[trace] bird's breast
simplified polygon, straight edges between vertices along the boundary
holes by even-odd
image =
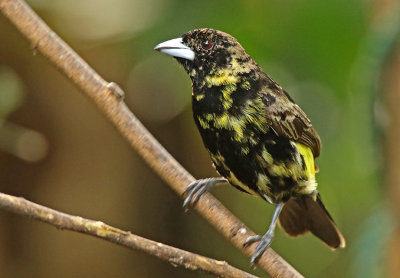
[[[253,145],[258,143],[257,139],[261,134],[265,133],[270,129],[263,109],[264,105],[261,98],[255,97],[249,92],[245,90],[237,88],[237,85],[224,85],[226,86],[208,88],[208,90],[193,95],[193,113],[195,121],[201,133],[204,132],[209,133],[211,137],[215,140],[222,134],[224,140],[229,140],[240,143]],[[245,83],[239,87],[247,86],[247,83]]]

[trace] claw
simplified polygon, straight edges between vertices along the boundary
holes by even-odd
[[[251,266],[253,266],[259,258],[269,247],[271,245],[274,234],[275,227],[280,213],[283,207],[283,203],[279,203],[276,207],[273,216],[272,220],[267,232],[262,236],[258,235],[248,237],[244,243],[243,245],[247,245],[255,242],[259,242],[252,257],[251,258],[250,262]]]
[[[211,188],[211,185],[210,187],[204,186],[202,186],[194,195],[192,199],[192,202],[195,203],[198,201],[201,196]]]
[[[183,203],[183,207],[185,207],[191,203],[194,204],[198,201],[201,196],[208,191],[217,183],[225,182],[227,181],[223,178],[207,178],[209,179],[205,179],[197,180],[188,185],[183,192],[182,195],[188,194]]]
[[[198,181],[199,180],[197,180],[193,182],[188,185],[184,190],[182,194],[182,196],[186,194],[189,190],[190,191],[197,185]]]
[[[189,204],[193,197],[193,195],[200,189],[198,188],[202,186],[202,183],[200,183],[201,180],[197,181],[195,181],[188,185],[190,186],[186,187],[182,194],[183,195],[189,192],[188,196],[185,199],[183,205],[183,207],[185,207]]]
[[[261,235],[252,236],[248,237],[244,244],[242,245],[248,245],[255,242],[259,242],[252,257],[251,258],[250,262],[251,266],[253,266],[260,256],[264,253],[266,249],[268,249],[272,242],[273,237],[274,235],[273,231],[268,231],[265,235],[261,236]]]
[[[260,241],[262,238],[262,236],[260,235],[254,235],[256,236],[251,236],[247,238],[243,245],[245,246],[250,244],[256,242]]]

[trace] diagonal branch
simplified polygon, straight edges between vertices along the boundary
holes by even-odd
[[[160,144],[147,130],[128,108],[123,101],[123,91],[114,82],[108,83],[100,76],[39,18],[37,14],[22,0],[0,0],[0,10],[18,29],[31,44],[33,48],[47,58],[65,75],[94,102],[116,127],[123,136],[157,174],[167,182],[177,193],[181,194],[186,186],[195,179],[160,145]],[[204,194],[195,207],[200,214],[246,255],[251,256],[255,250],[255,243],[247,247],[242,246],[246,239],[255,234],[210,194]],[[258,266],[267,272],[273,277],[303,277],[296,270],[270,248],[258,260]]]
[[[234,278],[240,278],[244,277],[251,278],[257,278],[255,276],[233,267],[228,264],[224,261],[219,261],[153,241],[116,228],[108,225],[102,222],[83,218],[78,216],[74,216],[51,209],[26,200],[22,198],[0,193],[0,208],[21,215],[31,217],[35,219],[52,225],[60,229],[64,229],[78,232],[94,236],[131,249],[141,251],[177,266],[182,266],[188,269],[195,270],[199,270],[219,277]]]

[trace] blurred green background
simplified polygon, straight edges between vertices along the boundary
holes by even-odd
[[[321,157],[317,159],[319,190],[325,203],[347,240],[347,248],[333,252],[311,235],[291,239],[278,229],[272,248],[307,277],[399,277],[396,247],[388,248],[397,228],[396,195],[386,198],[391,187],[386,166],[391,163],[386,140],[391,120],[385,105],[385,92],[393,87],[386,86],[385,76],[390,74],[400,48],[398,42],[400,22],[398,1],[334,0],[241,1],[115,0],[30,0],[32,8],[97,71],[107,80],[116,82],[126,91],[126,103],[153,134],[189,172],[198,178],[216,175],[193,122],[191,112],[191,82],[181,67],[172,59],[152,50],[158,42],[177,37],[191,29],[209,27],[222,30],[235,36],[248,52],[268,74],[286,89],[309,116],[322,138],[323,146]],[[182,200],[151,171],[98,110],[63,76],[40,55],[34,55],[30,45],[4,17],[0,14],[0,191],[19,196],[64,212],[102,221],[145,237],[221,260],[262,277],[268,277],[262,271],[250,269],[249,261],[192,209],[186,212],[182,209]],[[0,277],[211,277],[174,267],[149,256],[80,234],[58,230],[48,225],[0,211]],[[255,232],[262,234],[266,231],[274,207],[227,186],[215,188],[213,194]]]

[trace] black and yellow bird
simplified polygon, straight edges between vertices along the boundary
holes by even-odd
[[[198,201],[201,195],[217,183],[228,182],[235,187],[247,193],[260,197],[276,206],[268,231],[262,236],[249,237],[245,244],[259,242],[251,261],[252,265],[271,244],[276,224],[278,220],[282,229],[291,236],[297,236],[310,231],[333,249],[345,246],[345,241],[330,215],[324,206],[317,190],[315,158],[320,154],[321,142],[319,136],[306,115],[285,90],[267,75],[245,51],[235,38],[226,33],[211,29],[198,29],[188,32],[181,37],[158,44],[154,49],[172,56],[182,65],[192,80],[192,106],[194,119],[215,168],[222,177],[198,180],[188,186],[185,191],[188,195],[183,205]]]

